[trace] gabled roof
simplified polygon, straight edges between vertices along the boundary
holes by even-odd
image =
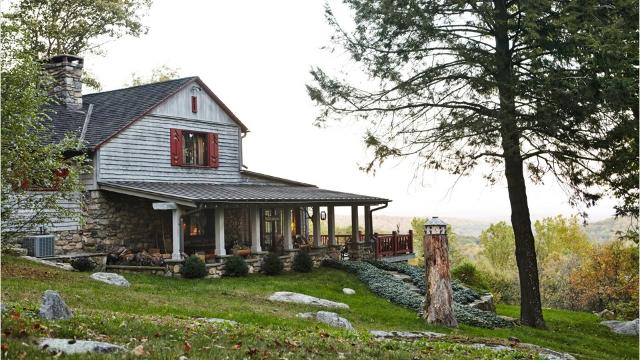
[[[197,77],[187,77],[185,78],[177,79],[109,91],[83,95],[83,105],[82,110],[74,111],[69,110],[63,105],[53,105],[48,113],[51,119],[51,125],[54,142],[62,139],[66,133],[73,132],[79,137],[86,119],[89,106],[94,105],[89,117],[87,129],[84,138],[87,148],[92,149],[96,148],[142,117],[146,115],[170,97],[193,82],[197,82],[205,91],[227,114],[235,122],[239,125],[244,133],[248,129],[215,94]]]

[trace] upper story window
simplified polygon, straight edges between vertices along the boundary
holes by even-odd
[[[183,160],[182,165],[208,166],[208,154],[207,133],[200,133],[184,131],[182,132],[183,140]]]
[[[198,132],[180,129],[175,129],[171,128],[170,133],[171,165],[174,166],[197,167],[206,167],[217,168],[219,164],[219,155],[218,134],[214,133]]]

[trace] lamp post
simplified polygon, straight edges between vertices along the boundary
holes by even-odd
[[[452,327],[457,327],[457,322],[453,309],[453,300],[449,267],[447,228],[447,224],[437,217],[433,217],[425,223],[424,250],[426,278],[425,278],[427,286],[423,311],[423,316],[427,323],[436,324]]]

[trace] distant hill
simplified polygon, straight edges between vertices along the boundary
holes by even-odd
[[[616,237],[616,232],[619,231],[623,232],[627,230],[631,223],[631,218],[612,218],[614,217],[587,224],[585,230],[591,240],[597,243],[605,242]]]
[[[376,231],[387,233],[397,229],[398,225],[401,232],[407,232],[411,227],[411,221],[414,217],[404,216],[374,215],[373,220],[373,226]],[[474,220],[468,219],[443,217],[443,220],[452,225],[453,229],[457,234],[475,237],[478,237],[482,231],[492,223],[491,221]],[[349,215],[342,215],[336,214],[336,226],[340,227],[351,226],[351,219]],[[363,225],[363,220],[361,217],[358,224]]]
[[[617,219],[613,217],[599,221],[590,223],[585,226],[585,231],[591,240],[597,243],[605,242],[615,237],[617,231],[624,231],[630,226],[630,219],[626,218]],[[451,225],[453,229],[459,236],[463,243],[472,242],[476,242],[481,232],[491,224],[498,221],[465,219],[466,218],[443,217],[444,220]],[[374,230],[379,232],[388,233],[399,228],[401,232],[407,232],[411,227],[411,221],[413,217],[405,216],[375,215],[374,213],[373,222]],[[341,227],[346,227],[351,225],[351,219],[349,215],[342,215],[336,214],[336,226]],[[359,223],[361,227],[364,222],[363,218],[360,218]]]

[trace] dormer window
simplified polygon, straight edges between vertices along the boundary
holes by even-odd
[[[219,155],[218,134],[214,133],[201,132],[179,129],[170,129],[170,137],[171,165],[175,166],[194,167],[206,167],[217,168],[219,164]]]

